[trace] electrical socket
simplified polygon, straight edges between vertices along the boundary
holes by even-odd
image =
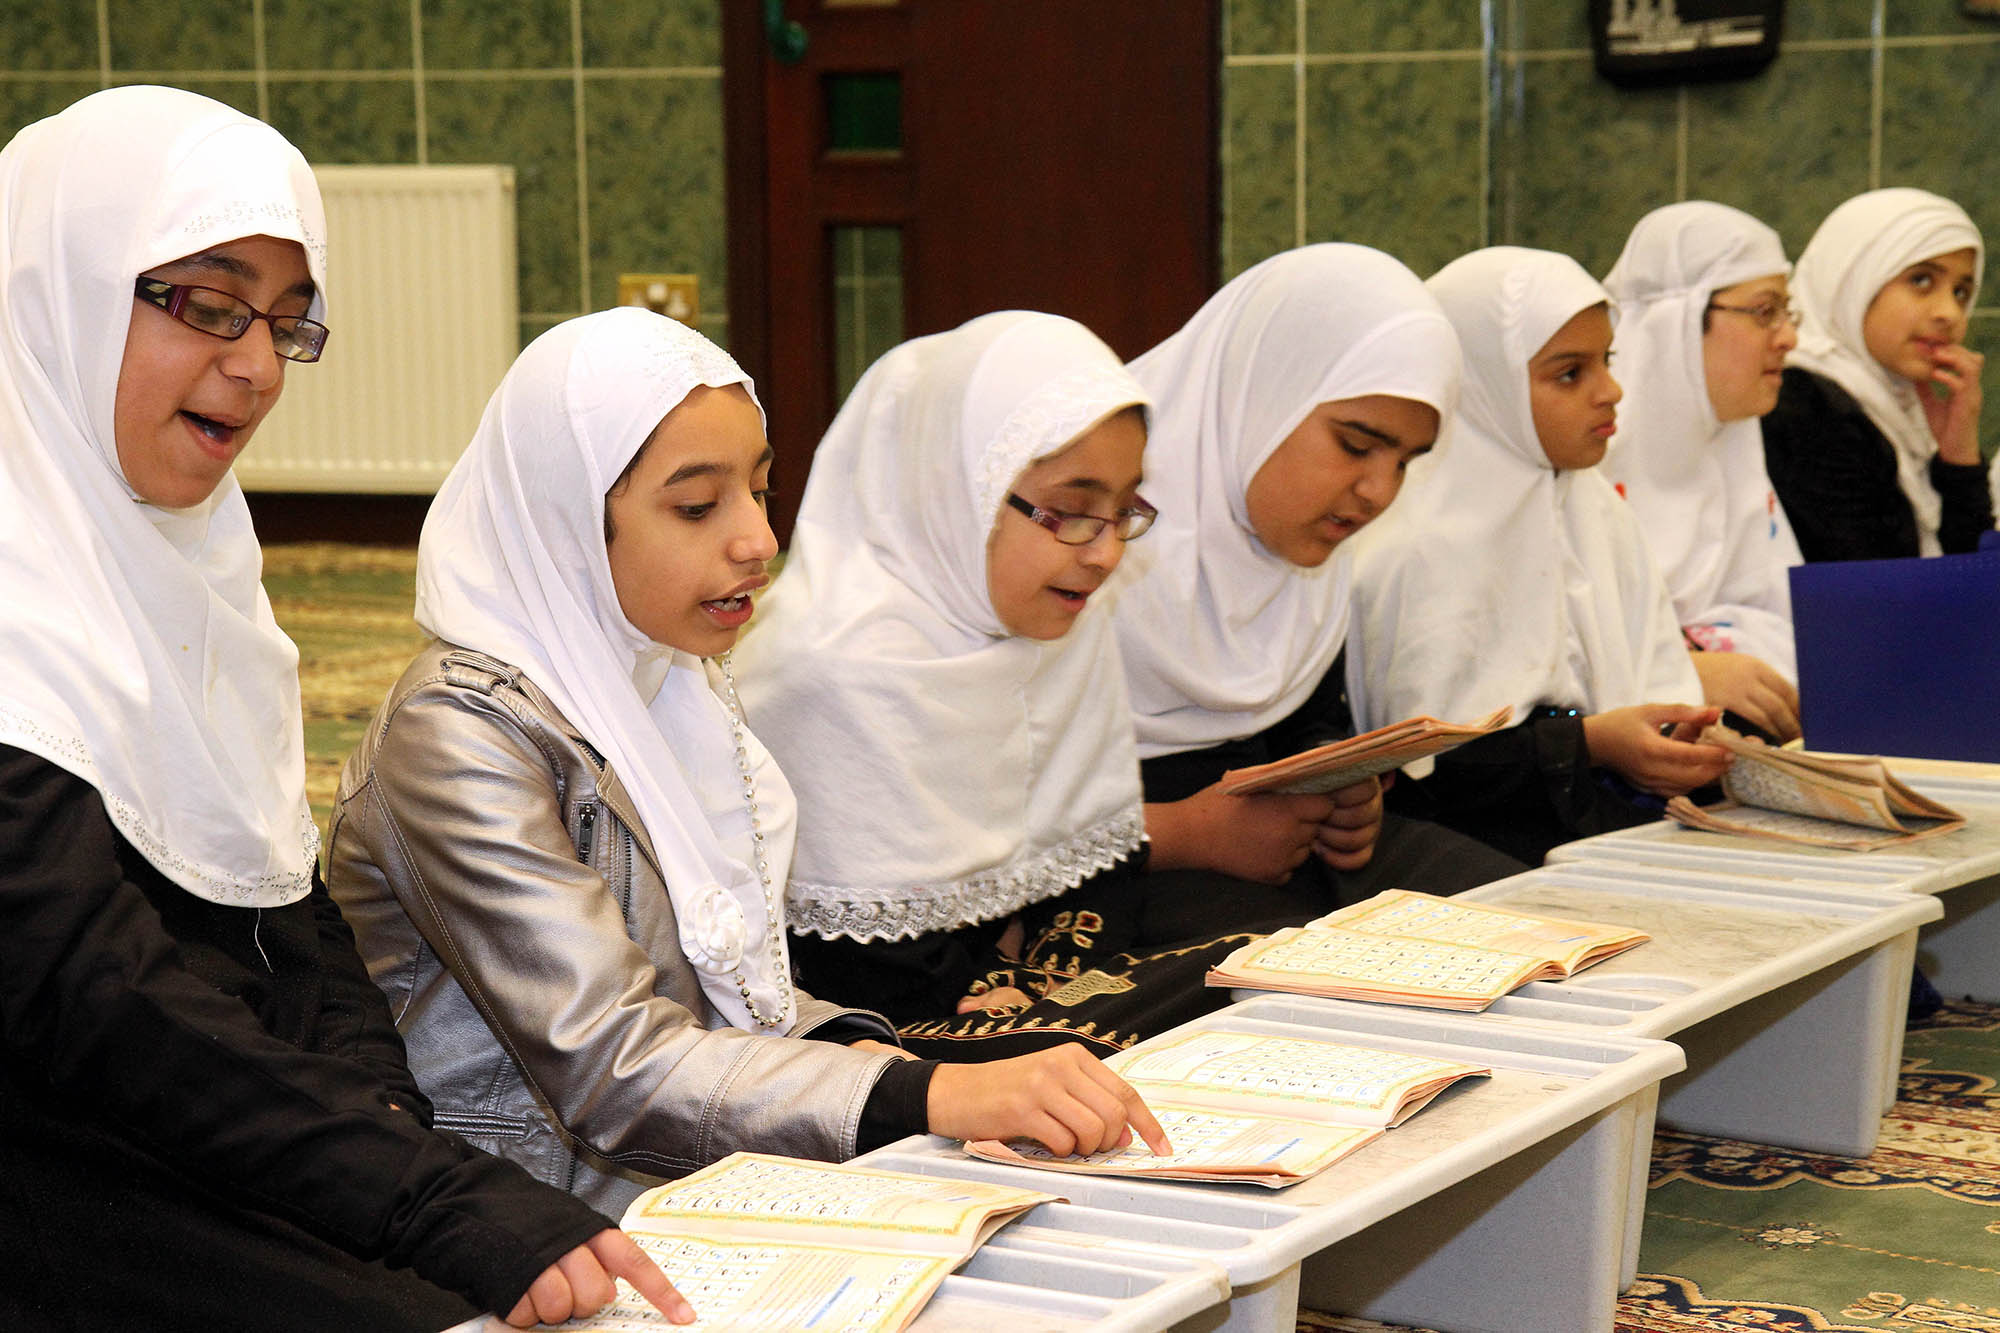
[[[678,320],[691,327],[698,327],[699,313],[699,293],[698,276],[690,274],[621,274],[618,281],[618,304],[643,307]]]

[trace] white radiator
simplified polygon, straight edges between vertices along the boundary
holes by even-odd
[[[329,166],[316,169],[328,218],[329,341],[321,363],[288,366],[284,394],[235,467],[245,489],[268,491],[433,493],[470,438],[486,402],[519,348],[514,175],[511,165],[458,166]]]

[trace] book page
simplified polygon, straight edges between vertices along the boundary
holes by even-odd
[[[1586,958],[1595,959],[1646,940],[1646,933],[1623,927],[1553,918],[1402,890],[1391,890],[1307,924],[1307,931],[1325,927],[1410,939],[1431,940],[1507,953],[1543,957],[1559,965],[1565,974],[1576,969]]]
[[[1277,1188],[1304,1179],[1377,1138],[1383,1130],[1356,1126],[1328,1126],[1292,1119],[1258,1117],[1187,1105],[1154,1103],[1150,1106],[1174,1148],[1172,1155],[1156,1156],[1137,1139],[1125,1148],[1086,1155],[1059,1156],[1034,1140],[968,1142],[965,1149],[974,1156],[1008,1163],[1070,1172],[1257,1184]]]
[[[1875,830],[1851,823],[1724,801],[1708,807],[1696,807],[1684,797],[1671,798],[1664,810],[1668,817],[1686,826],[1707,831],[1851,850],[1866,851],[1951,831],[1963,825],[1963,819],[1947,821],[1906,818],[1896,831]]]
[[[1225,775],[1225,794],[1236,795],[1270,792],[1289,794],[1318,794],[1335,791],[1424,758],[1438,754],[1499,728],[1511,712],[1503,708],[1473,724],[1459,726],[1428,717],[1410,718],[1342,741],[1332,742],[1286,758]]]
[[[688,1234],[644,1232],[633,1235],[694,1307],[698,1320],[692,1325],[672,1325],[621,1279],[616,1301],[596,1315],[555,1326],[576,1333],[657,1333],[661,1330],[767,1330],[771,1333],[894,1333],[908,1325],[963,1256],[917,1254],[786,1243],[727,1244]]]
[[[1902,831],[1881,790],[1856,783],[1805,773],[1741,752],[1721,783],[1724,793],[1739,805],[1754,806],[1770,810],[1897,832]]]
[[[1288,928],[1234,952],[1209,974],[1208,983],[1433,1004],[1442,1007],[1479,1009],[1524,982],[1554,969],[1542,958],[1439,941],[1407,940],[1338,928]]]
[[[629,1233],[693,1231],[709,1239],[807,1241],[948,1253],[961,1260],[1004,1221],[1056,1196],[986,1183],[946,1180],[757,1154],[739,1153],[678,1181],[646,1191],[627,1209],[623,1225]]]
[[[1136,1087],[1149,1103],[1198,1104],[1321,1123],[1381,1126],[1397,1124],[1458,1078],[1492,1072],[1486,1067],[1402,1052],[1364,1048],[1327,1041],[1205,1029],[1112,1057],[1105,1063]]]

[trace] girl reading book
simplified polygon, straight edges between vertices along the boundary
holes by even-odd
[[[1520,870],[1518,863],[1438,827],[1384,813],[1374,778],[1331,795],[1226,795],[1222,775],[1347,736],[1352,729],[1337,661],[1346,634],[1349,576],[1344,544],[1394,502],[1408,464],[1429,450],[1460,379],[1457,338],[1421,281],[1397,260],[1363,246],[1322,243],[1275,256],[1228,283],[1178,332],[1132,363],[1131,370],[1156,400],[1148,486],[1161,507],[1160,533],[1132,559],[1143,576],[1114,603],[1117,636],[1133,701],[1154,867],[1220,870],[1244,880],[1226,898],[1162,873],[1150,904],[1150,925],[1159,938],[1298,922],[1397,883],[1447,893]]]
[[[1658,208],[1639,220],[1605,283],[1619,312],[1614,344],[1624,396],[1603,471],[1632,509],[1665,579],[1708,702],[1726,707],[1739,730],[1745,723],[1780,743],[1799,736],[1796,657],[1792,637],[1788,569],[1799,562],[1798,548],[1765,470],[1759,418],[1776,404],[1785,356],[1797,343],[1787,289],[1788,265],[1777,233],[1747,214],[1720,204],[1693,200]]]
[[[1720,710],[1690,703],[1701,691],[1666,590],[1629,508],[1596,470],[1614,430],[1621,391],[1609,368],[1612,326],[1606,291],[1568,257],[1542,251],[1497,246],[1454,260],[1428,283],[1456,330],[1466,358],[1465,388],[1438,453],[1417,467],[1403,501],[1358,543],[1347,677],[1359,722],[1371,726],[1415,713],[1468,719],[1505,705],[1514,725],[1438,757],[1430,775],[1398,783],[1391,794],[1408,807],[1536,864],[1557,842],[1658,817],[1658,800],[1713,782],[1728,764],[1727,751],[1691,739]]]
[[[865,374],[818,448],[785,568],[739,656],[745,705],[800,791],[800,835],[789,906],[802,973],[831,992],[885,1011],[919,1049],[996,1053],[1060,1041],[1117,1049],[1221,1001],[1201,986],[1202,969],[1227,949],[1127,955],[1144,863],[1141,792],[1128,703],[1103,602],[1128,545],[1143,540],[1154,510],[1139,496],[1146,394],[1106,347],[1078,324],[1051,316],[1005,311],[894,349]]]
[[[643,1186],[747,1149],[838,1161],[911,1132],[1029,1135],[1062,1152],[1125,1143],[1128,1123],[1157,1144],[1157,1126],[1129,1088],[1080,1049],[1045,1051],[994,1066],[904,1062],[883,1019],[816,999],[795,986],[783,919],[800,815],[786,776],[744,720],[728,656],[777,549],[763,510],[772,458],[748,379],[723,351],[675,321],[629,307],[559,324],[521,353],[431,509],[419,548],[416,619],[437,638],[396,683],[344,773],[330,837],[330,878],[376,980],[389,994],[417,1076],[445,1120],[582,1197],[621,1208]]]
[[[623,1275],[682,1323],[693,1316],[649,1259],[597,1212],[451,1135],[437,1132],[384,1005],[316,871],[319,839],[306,804],[297,652],[272,618],[246,502],[229,468],[280,396],[290,364],[316,361],[328,339],[323,212],[308,164],[275,130],[216,102],[171,88],[127,87],[98,93],[18,133],[0,162],[0,730],[0,1241],[10,1273],[0,1290],[4,1328],[235,1328],[428,1333],[487,1309],[524,1324],[596,1311]]]
[[[1802,252],[1793,287],[1801,317],[1799,344],[1788,359],[1777,407],[1762,423],[1769,472],[1807,560],[1892,558],[1973,550],[1993,522],[1993,504],[1979,438],[1984,355],[1965,346],[1968,320],[1983,274],[1983,241],[1961,207],[1926,191],[1894,187],[1851,198],[1829,214]]]

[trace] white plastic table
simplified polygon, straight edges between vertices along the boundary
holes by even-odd
[[[1226,1270],[1234,1290],[1227,1309],[1197,1316],[1186,1328],[1291,1332],[1299,1305],[1465,1333],[1591,1333],[1611,1330],[1617,1294],[1636,1253],[1632,1222],[1649,1147],[1659,1082],[1685,1064],[1679,1048],[1653,1039],[1469,1015],[1274,995],[1245,1000],[1155,1040],[1200,1028],[1308,1036],[1475,1061],[1495,1067],[1494,1077],[1457,1084],[1412,1119],[1312,1179],[1284,1189],[1059,1175],[970,1159],[954,1142],[920,1135],[862,1158],[874,1167],[1022,1184],[1064,1194],[1072,1202],[1039,1207],[1010,1229],[1011,1242],[1045,1241],[1073,1254],[1131,1250],[1213,1260]]]
[[[1548,862],[1617,861],[1670,868],[1707,870],[1752,880],[1813,885],[1869,885],[1944,897],[1944,916],[1919,934],[1918,957],[1923,970],[1944,994],[2000,1001],[2000,849],[2000,766],[1893,759],[1889,765],[1912,786],[1968,815],[1967,826],[1953,833],[1871,852],[1858,852],[1737,837],[1689,829],[1666,820],[1563,844],[1550,852]]]
[[[1226,1301],[1230,1289],[1221,1267],[1190,1255],[1167,1252],[1107,1251],[1080,1253],[1002,1231],[945,1280],[910,1327],[910,1333],[1149,1333],[1187,1327],[1189,1318]],[[498,1317],[488,1316],[456,1325],[444,1333],[515,1333]]]
[[[1532,982],[1492,1005],[1486,1013],[1531,1021],[1581,1025],[1676,1041],[1687,1054],[1688,1070],[1662,1085],[1661,1122],[1717,1136],[1857,1156],[1872,1152],[1899,1070],[1910,973],[1919,927],[1944,915],[1938,898],[1888,889],[1744,879],[1730,874],[1615,862],[1550,865],[1463,893],[1459,897],[1530,912],[1629,926],[1647,931],[1653,939],[1562,982]]]

